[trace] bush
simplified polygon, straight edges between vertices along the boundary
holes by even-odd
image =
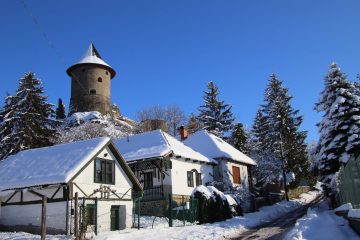
[[[199,220],[200,224],[205,223],[212,223],[218,221],[223,221],[237,215],[242,215],[242,210],[240,206],[230,195],[226,195],[214,187],[212,186],[204,187],[206,186],[199,186],[193,191],[192,196],[198,199],[199,202],[198,207]]]

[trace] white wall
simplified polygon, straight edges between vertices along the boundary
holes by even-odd
[[[110,214],[111,206],[114,205],[125,205],[126,207],[126,228],[131,228],[132,226],[132,214],[133,202],[131,201],[98,201],[98,208],[97,212],[98,220],[98,232],[109,231],[111,230],[111,221]],[[121,212],[119,216],[122,216]]]
[[[242,186],[245,188],[249,188],[248,177],[247,166],[245,165],[240,164],[231,162],[224,160],[219,160],[219,165],[220,173],[224,174],[224,179],[227,175],[233,186]],[[241,184],[236,184],[233,182],[232,171],[232,166],[235,166],[240,168],[240,172]]]
[[[208,182],[213,181],[213,177],[211,176],[213,173],[213,166],[205,164],[201,164],[198,162],[186,161],[183,159],[179,159],[171,158],[172,164],[171,174],[173,186],[172,187],[172,193],[180,195],[191,195],[192,191],[196,186],[196,178],[194,173],[194,187],[188,187],[187,182],[187,171],[191,171],[191,170],[195,169],[201,174],[202,178],[202,184],[204,185]]]
[[[2,206],[2,214],[0,220],[0,224],[9,226],[22,225],[31,225],[40,227],[41,223],[41,204],[33,204],[29,205],[14,205]],[[47,228],[51,228],[66,231],[66,201],[62,202],[52,203],[47,203],[46,218],[46,222]]]

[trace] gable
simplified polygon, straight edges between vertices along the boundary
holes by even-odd
[[[133,188],[133,183],[128,175],[124,170],[108,146],[105,146],[98,154],[93,157],[79,173],[75,175],[73,179],[69,181],[74,183],[87,193],[91,194],[95,188],[100,187],[97,185],[108,185],[112,187],[110,188],[115,188],[121,192],[130,189],[128,188]],[[114,178],[113,177],[114,182],[109,183],[97,182],[96,179],[96,174],[95,167],[97,161],[106,162],[106,163],[114,166],[113,172]]]

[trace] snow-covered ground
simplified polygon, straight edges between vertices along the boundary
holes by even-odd
[[[0,232],[0,240],[40,240],[40,236],[22,232]],[[61,235],[53,235],[45,237],[48,240],[71,240],[72,238],[67,236]]]
[[[334,211],[328,209],[328,207],[324,200],[318,208],[312,209],[309,208],[307,214],[302,218],[297,220],[295,227],[285,236],[285,239],[290,240],[319,240],[328,239],[351,240],[360,239],[359,235],[358,235],[351,229],[347,220],[334,214]]]
[[[145,228],[139,230],[135,229],[130,229],[119,231],[107,232],[101,233],[94,239],[99,240],[119,240],[123,239],[130,240],[141,240],[145,239],[149,240],[168,239],[222,239],[231,237],[239,234],[247,229],[276,218],[281,215],[309,202],[315,198],[320,193],[316,191],[313,191],[308,193],[302,194],[300,199],[288,202],[283,201],[270,206],[261,207],[260,211],[246,214],[241,217],[237,217],[224,221],[211,224],[196,225],[181,227],[168,227],[165,219],[159,219],[155,221],[154,228],[151,228],[151,219],[142,219],[148,223]],[[5,239],[18,240],[22,239],[31,240],[38,240],[39,236],[22,233],[0,233],[0,239]],[[48,236],[47,239],[56,240],[65,240],[69,238],[63,236]]]

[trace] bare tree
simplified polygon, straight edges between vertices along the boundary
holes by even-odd
[[[167,127],[168,131],[171,135],[176,136],[178,127],[186,121],[186,117],[184,112],[178,105],[174,104],[173,104],[166,107],[158,106],[158,105],[146,108],[141,110],[137,112],[137,119],[141,122],[146,122],[150,120],[162,120],[166,122]],[[146,129],[142,129],[145,131],[152,130],[150,129],[144,128]]]
[[[155,105],[157,106],[153,106],[146,108],[145,108],[137,112],[137,117],[140,122],[151,119],[162,120],[166,120],[166,108],[162,107],[163,106]]]
[[[182,123],[183,125],[186,120],[186,117],[182,109],[177,105],[173,104],[174,105],[170,105],[166,108],[167,124],[168,122],[169,131],[173,133],[171,134],[174,136],[176,136],[178,132],[178,129]]]

